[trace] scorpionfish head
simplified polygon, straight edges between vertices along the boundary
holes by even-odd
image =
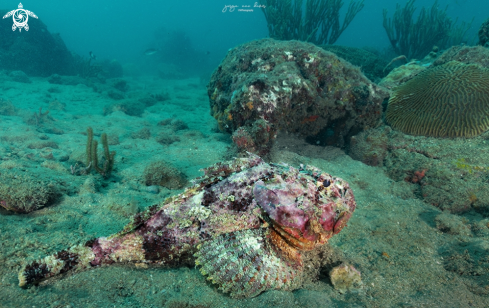
[[[355,201],[349,185],[341,179],[333,177],[328,174],[317,172],[310,176],[297,173],[295,179],[291,180],[289,176],[285,181],[282,177],[277,176],[266,182],[257,180],[253,188],[253,194],[257,203],[271,220],[273,229],[283,237],[289,245],[301,250],[310,250],[325,243],[334,234],[338,233],[345,226],[355,208]]]

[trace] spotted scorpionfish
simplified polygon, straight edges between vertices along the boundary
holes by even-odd
[[[292,167],[285,164],[267,164],[259,156],[251,156],[224,163],[219,163],[204,170],[205,175],[194,180],[194,185],[178,195],[167,199],[161,204],[150,207],[146,212],[137,214],[121,232],[108,237],[102,237],[57,253],[24,266],[19,275],[19,286],[25,286],[37,283],[47,278],[70,271],[123,262],[172,265],[195,264],[205,276],[234,298],[255,296],[266,290],[273,289],[291,290],[295,280],[302,274],[304,267],[301,252],[310,251],[325,243],[345,226],[357,205],[348,183],[311,166]]]

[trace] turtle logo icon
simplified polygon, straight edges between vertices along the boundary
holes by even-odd
[[[24,28],[27,32],[29,29],[29,27],[27,23],[28,19],[29,16],[33,17],[37,19],[38,18],[33,12],[26,10],[23,9],[23,7],[22,3],[19,3],[18,8],[17,10],[13,10],[4,15],[3,18],[4,19],[8,17],[13,16],[13,23],[12,30],[14,31],[18,28],[20,33],[22,28]]]

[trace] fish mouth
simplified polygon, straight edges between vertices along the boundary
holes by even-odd
[[[311,240],[304,237],[297,237],[290,234],[294,233],[297,234],[297,232],[292,232],[296,230],[288,227],[284,227],[272,220],[272,227],[279,237],[280,236],[287,245],[294,249],[304,251],[308,251],[312,250],[317,247],[326,243],[328,238],[326,234],[323,234],[321,226],[317,220],[309,220],[310,228],[314,233],[315,240]],[[319,226],[319,228],[316,227]]]
[[[327,242],[328,237],[323,234],[318,234],[317,239],[313,241],[303,238],[297,238],[291,235],[289,231],[285,228],[280,225],[272,220],[271,225],[269,237],[273,246],[281,255],[292,263],[292,265],[298,268],[302,268],[303,264],[302,258],[301,251],[309,251]],[[320,226],[316,220],[316,223]]]

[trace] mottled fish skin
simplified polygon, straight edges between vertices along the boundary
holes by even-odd
[[[154,205],[144,212],[136,215],[122,231],[109,237],[102,237],[57,253],[24,266],[19,275],[19,285],[23,287],[62,273],[108,264],[126,262],[170,265],[197,264],[204,275],[219,285],[222,291],[229,292],[232,297],[246,297],[255,296],[268,289],[291,289],[294,279],[302,274],[301,251],[308,251],[326,243],[329,238],[345,226],[356,206],[352,191],[346,182],[310,166],[296,168],[286,165],[267,164],[257,156],[250,154],[250,157],[217,164],[204,170],[205,175],[194,180],[194,185],[178,195],[167,199],[160,205]]]

